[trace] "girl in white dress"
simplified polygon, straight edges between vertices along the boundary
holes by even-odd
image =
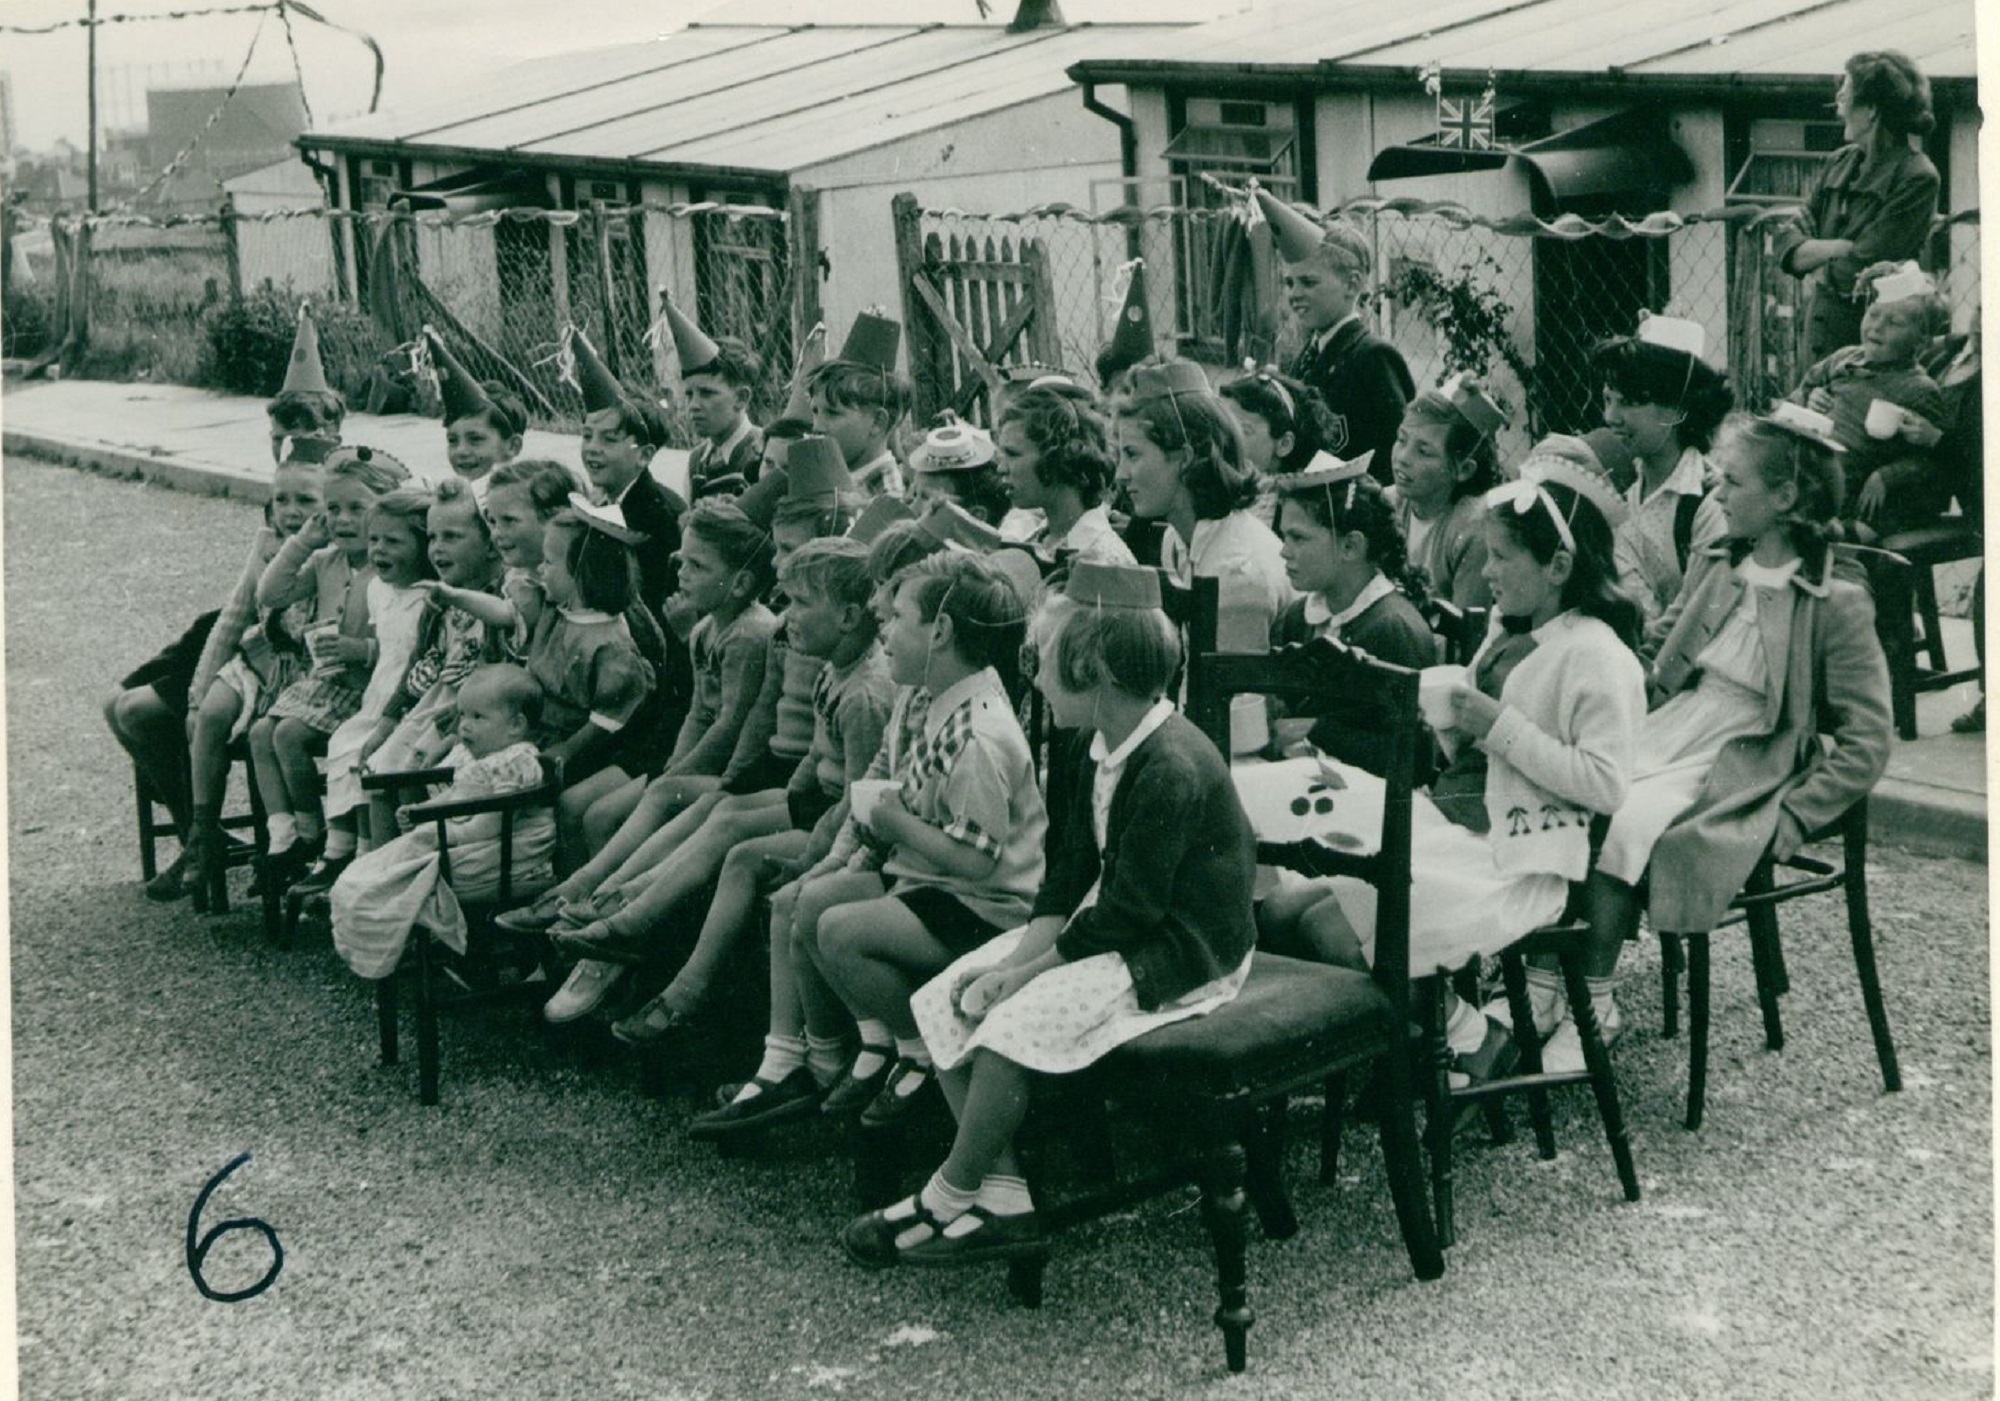
[[[959,1124],[951,1154],[919,1194],[852,1221],[842,1236],[848,1256],[864,1266],[953,1265],[1040,1252],[1044,1240],[1014,1151],[1014,1138],[1026,1114],[1031,1074],[1073,1073],[1146,1031],[1210,1011],[1236,997],[1247,974],[1255,933],[1251,905],[1255,842],[1225,764],[1211,743],[1164,698],[1180,661],[1178,636],[1160,608],[1154,571],[1078,561],[1067,582],[1070,608],[1058,627],[1044,628],[1038,679],[1058,726],[1094,731],[1090,765],[1080,765],[1068,799],[1075,813],[1027,924],[962,956],[911,996],[910,1006]]]

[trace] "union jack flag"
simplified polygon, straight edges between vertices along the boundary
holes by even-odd
[[[1437,102],[1439,135],[1438,144],[1441,148],[1472,150],[1492,150],[1495,145],[1494,99],[1490,93],[1477,98],[1449,99],[1439,96]]]

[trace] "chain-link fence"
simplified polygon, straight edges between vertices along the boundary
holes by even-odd
[[[468,214],[287,210],[156,220],[127,217],[70,220],[10,233],[7,319],[42,328],[36,344],[10,336],[9,354],[62,353],[66,373],[108,378],[150,378],[267,394],[282,377],[287,331],[271,365],[229,353],[228,338],[267,333],[309,301],[319,320],[330,379],[353,403],[380,411],[435,409],[431,388],[415,374],[411,350],[425,325],[434,326],[474,374],[513,387],[541,427],[575,427],[582,411],[574,370],[561,350],[564,325],[581,327],[616,374],[641,397],[667,400],[672,423],[676,361],[660,315],[661,288],[712,337],[736,337],[766,366],[752,414],[764,418],[781,407],[793,368],[797,321],[816,312],[816,288],[795,291],[789,215],[774,209],[700,204],[581,210],[514,209]]]
[[[1600,421],[1591,349],[1606,337],[1633,332],[1642,310],[1682,316],[1705,327],[1711,361],[1728,367],[1742,403],[1759,407],[1795,386],[1805,369],[1802,284],[1777,267],[1771,243],[1791,215],[1752,207],[1599,221],[1476,218],[1460,207],[1413,200],[1364,200],[1341,211],[1370,240],[1375,256],[1368,297],[1379,330],[1401,350],[1421,387],[1463,369],[1480,373],[1513,416],[1500,446],[1515,456],[1541,433],[1585,430]],[[1147,300],[1158,345],[1212,366],[1289,362],[1299,349],[1299,331],[1281,309],[1280,267],[1263,235],[1229,209],[1200,210],[1175,205],[1091,215],[1065,206],[1005,215],[922,210],[921,231],[925,247],[968,248],[1012,241],[1019,263],[1044,268],[1056,327],[1040,344],[1053,345],[1062,369],[1087,375],[1114,329],[1136,259],[1144,259]],[[1926,258],[1953,307],[1955,328],[1968,325],[1979,304],[1978,213],[1971,211],[1943,220]],[[1005,359],[1026,359],[1024,343]]]

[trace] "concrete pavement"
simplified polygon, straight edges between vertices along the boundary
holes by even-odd
[[[0,436],[7,454],[26,454],[121,476],[136,477],[194,492],[262,501],[268,494],[271,470],[262,400],[169,385],[80,381],[24,383],[10,378],[0,399]],[[1871,799],[1872,827],[1878,839],[1914,850],[1986,859],[1988,751],[1983,736],[1952,735],[1949,720],[1968,709],[1977,691],[1969,685],[1919,698],[1920,740],[1896,743],[1887,773]],[[349,415],[345,438],[389,451],[426,479],[448,474],[438,421],[409,415],[377,416],[355,413]],[[531,429],[523,455],[549,458],[581,471],[576,437]],[[685,494],[686,454],[668,451],[653,465],[656,475]],[[1970,623],[1946,619],[1947,652],[1955,659],[1972,655]]]

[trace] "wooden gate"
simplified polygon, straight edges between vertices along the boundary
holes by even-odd
[[[904,192],[893,201],[897,254],[911,376],[916,392],[915,418],[922,425],[947,408],[969,421],[991,425],[1008,365],[1037,364],[1059,367],[1056,316],[1046,250],[1038,239],[922,232],[922,211],[915,196]]]

